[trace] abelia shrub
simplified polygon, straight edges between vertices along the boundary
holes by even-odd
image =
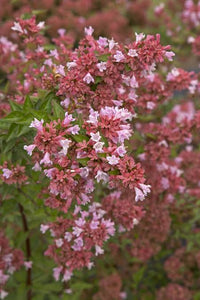
[[[121,43],[118,39],[100,36],[96,39],[94,29],[90,26],[84,28],[84,38],[77,42],[78,38],[61,27],[56,37],[51,40],[43,34],[46,26],[43,21],[37,22],[36,17],[16,19],[12,26],[17,42],[12,42],[6,37],[0,38],[0,59],[3,78],[0,97],[1,163],[0,167],[2,226],[8,225],[9,236],[17,236],[13,240],[24,252],[27,277],[25,290],[18,289],[16,299],[40,297],[70,299],[130,299],[134,298],[149,299],[190,299],[198,294],[199,279],[199,224],[198,220],[199,174],[199,73],[187,70],[180,64],[182,53],[173,64],[174,53],[169,45],[163,47],[159,34],[153,35],[135,32],[135,39]],[[24,271],[20,270],[13,279],[10,297],[13,297],[12,289],[18,281],[24,281]],[[165,14],[165,5],[160,5],[154,10],[157,15]],[[2,298],[8,295],[4,288],[7,278],[2,275]],[[81,1],[67,3],[77,11]],[[16,270],[22,265],[22,254],[19,254]],[[184,18],[188,15],[184,13],[181,17],[188,28],[192,25]],[[89,11],[94,4],[88,0],[85,10]],[[199,54],[192,39],[194,53]],[[52,272],[55,282],[51,281]]]

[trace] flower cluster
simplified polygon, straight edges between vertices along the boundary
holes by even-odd
[[[17,196],[20,191],[27,215],[33,211],[32,204],[36,205],[36,215],[43,211],[48,212],[42,220],[38,217],[37,226],[45,236],[40,235],[46,244],[45,256],[52,258],[56,265],[52,273],[58,284],[60,279],[66,288],[74,272],[85,267],[91,270],[96,256],[104,253],[105,260],[96,260],[95,278],[100,282],[95,284],[95,290],[83,292],[82,299],[126,299],[127,295],[134,298],[149,299],[190,299],[197,294],[199,283],[199,231],[198,210],[200,193],[199,166],[200,161],[199,144],[200,113],[198,100],[200,92],[200,75],[198,70],[189,69],[182,62],[183,54],[181,48],[176,60],[171,67],[175,55],[170,46],[162,46],[159,35],[148,35],[136,32],[134,41],[127,40],[125,35],[116,37],[109,27],[107,37],[99,36],[98,26],[93,29],[91,19],[98,21],[98,16],[88,16],[90,23],[82,22],[76,33],[71,34],[60,27],[57,37],[50,40],[41,33],[45,26],[43,21],[37,23],[35,18],[17,19],[12,26],[14,44],[5,37],[0,38],[0,59],[3,82],[0,97],[0,127],[3,138],[0,177],[4,187],[11,184]],[[153,13],[159,17],[152,27],[165,22],[166,36],[172,40],[177,53],[177,35],[182,33],[181,42],[199,57],[198,6],[191,1],[179,1],[175,4],[169,0],[156,6]],[[60,14],[48,18],[47,25],[63,13],[61,8],[73,7],[71,22],[79,15],[80,1],[65,3],[61,1],[56,7]],[[126,8],[130,19],[132,8],[138,12],[138,18],[146,20],[144,13],[140,15],[142,3],[149,7],[148,1],[117,1]],[[85,14],[98,7],[96,1],[86,1]],[[113,0],[99,5],[111,9],[100,13],[109,17],[113,7]],[[9,196],[4,194],[3,209],[7,210]],[[80,27],[85,36],[74,47],[74,41],[79,39]],[[178,18],[182,28],[174,26]],[[49,10],[48,2],[43,1],[43,5]],[[27,262],[25,267],[30,268],[32,262]],[[126,43],[120,43],[120,39],[126,39]],[[149,289],[149,281],[155,288]],[[4,148],[10,153],[5,155]],[[119,13],[113,9],[113,15]],[[190,58],[185,56],[185,63]]]
[[[18,249],[14,249],[9,246],[9,242],[7,238],[5,236],[2,230],[0,232],[0,299],[4,299],[8,294],[4,289],[4,287],[12,274],[22,266],[24,262],[23,260],[24,260],[22,251]]]

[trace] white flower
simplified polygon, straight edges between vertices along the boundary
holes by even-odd
[[[101,138],[100,133],[98,132],[94,133],[90,133],[91,137],[91,140],[95,142],[98,142]]]
[[[71,70],[69,69],[73,68],[77,66],[76,62],[72,61],[73,62],[69,62],[66,64],[68,69]]]
[[[98,123],[98,121],[99,113],[98,112],[93,110],[93,109],[90,110],[89,121],[88,119],[87,123],[91,123],[95,125],[99,124]]]
[[[26,270],[33,268],[32,267],[33,262],[31,261],[24,261],[24,265]]]
[[[50,159],[50,154],[47,152],[46,152],[43,158],[40,162],[40,164],[47,164],[48,165],[52,164],[52,161]]]
[[[92,35],[94,31],[94,29],[90,26],[87,28],[86,26],[84,29],[85,34],[91,36],[92,36]]]
[[[64,76],[65,76],[65,72],[64,68],[66,68],[62,65],[58,65],[60,66],[56,66],[56,72],[61,75]]]
[[[99,256],[97,255],[102,254],[104,253],[104,251],[100,246],[96,245],[95,244],[95,248],[96,252],[95,250],[95,256]]]
[[[110,156],[107,156],[107,160],[110,165],[114,165],[118,164],[119,160],[119,158],[114,155]]]
[[[66,270],[63,277],[62,281],[64,281],[65,282],[70,280],[72,276],[72,272],[71,272],[68,270]]]
[[[21,26],[18,22],[14,22],[14,26],[13,26],[10,28],[14,31],[17,31],[23,33],[24,33],[24,32]]]
[[[63,140],[62,141],[61,139],[60,144],[63,148],[59,153],[65,155],[66,155],[70,146],[71,140],[67,139]]]
[[[47,225],[41,224],[40,226],[40,230],[43,234],[49,229],[49,225]]]
[[[122,52],[117,50],[115,55],[114,56],[114,57],[116,61],[116,62],[120,62],[121,60],[125,59],[125,57]]]
[[[95,143],[93,147],[97,153],[99,153],[103,152],[103,150],[104,142],[99,142]]]
[[[0,299],[4,299],[8,294],[6,291],[2,290],[0,292]]]
[[[124,144],[123,144],[117,148],[116,151],[118,155],[122,157],[126,154],[126,150],[124,146]]]
[[[117,44],[118,46],[118,43],[114,41],[113,37],[111,40],[108,40],[109,46],[109,51],[111,51]]]
[[[6,179],[10,178],[11,174],[12,176],[12,171],[6,168],[4,168],[2,169],[3,173],[3,177],[8,178]]]
[[[31,123],[29,127],[31,128],[35,128],[39,131],[41,131],[43,129],[43,125],[44,121],[42,118],[39,122],[39,120],[35,118],[34,119]]]
[[[26,150],[29,156],[30,155],[31,156],[34,149],[35,149],[36,145],[33,144],[28,146],[26,145],[24,146],[24,150]]]
[[[135,189],[136,197],[135,195],[135,200],[136,202],[140,200],[141,201],[143,201],[145,197],[144,193],[138,188],[136,187],[133,189]]]
[[[108,174],[100,170],[98,170],[97,175],[95,177],[97,180],[97,182],[100,182],[101,180],[105,182],[108,182],[109,177]]]
[[[102,72],[107,69],[106,65],[108,64],[105,62],[101,62],[97,64],[97,68],[98,68],[100,72]]]
[[[128,54],[128,56],[133,57],[137,57],[138,55],[137,51],[134,49],[129,49]]]
[[[36,162],[34,166],[31,168],[35,171],[41,171],[41,168],[39,162]]]
[[[72,238],[72,234],[69,232],[65,232],[65,234],[64,239],[65,239],[69,242],[70,242]]]
[[[45,23],[46,22],[42,21],[38,23],[37,26],[39,29],[43,29],[45,27]]]
[[[63,244],[63,241],[60,237],[60,239],[55,240],[56,245],[59,249]]]
[[[87,83],[88,84],[90,84],[92,81],[94,84],[94,79],[90,73],[88,72],[83,79],[83,81]]]
[[[143,33],[138,33],[140,34],[135,33],[136,38],[136,42],[139,42],[146,37],[145,36]]]
[[[78,227],[73,227],[73,233],[72,231],[73,235],[74,235],[78,237],[83,231],[83,229]]]

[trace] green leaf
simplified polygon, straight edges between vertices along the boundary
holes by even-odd
[[[85,141],[89,141],[89,137],[85,135],[80,134],[78,135],[73,135],[73,137],[72,137],[75,141],[79,143],[79,142],[83,142],[85,139]]]
[[[27,126],[22,125],[18,124],[12,124],[10,127],[8,134],[7,139],[6,141],[8,142],[21,136],[30,131],[32,130]]]
[[[80,158],[82,159],[78,159],[78,161],[82,166],[86,166],[88,161],[89,161],[89,158]]]
[[[29,111],[29,109],[33,108],[33,107],[30,97],[27,95],[24,103],[23,108],[25,111]]]
[[[54,100],[52,101],[53,103],[53,108],[54,116],[59,119],[64,119],[65,113],[62,107]]]
[[[5,122],[11,123],[19,121],[23,116],[24,118],[24,113],[21,111],[14,111],[12,112],[2,119],[0,121]]]
[[[12,111],[21,111],[22,110],[22,106],[13,101],[9,101],[9,103],[11,107]]]

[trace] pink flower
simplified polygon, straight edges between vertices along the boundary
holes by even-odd
[[[49,229],[49,225],[47,225],[41,224],[40,226],[40,230],[43,234]]]
[[[100,38],[97,40],[97,42],[99,45],[99,46],[103,47],[103,48],[107,46],[108,44],[107,38],[102,37],[98,37]]]
[[[136,42],[139,42],[146,37],[145,36],[143,33],[138,33],[140,34],[135,33],[136,38]]]
[[[71,272],[68,270],[66,270],[63,277],[62,281],[64,281],[65,282],[70,280],[72,276],[72,272]]]
[[[26,150],[29,156],[30,155],[31,156],[34,149],[35,149],[36,145],[33,144],[28,146],[26,145],[24,146],[24,150]]]
[[[91,140],[97,142],[101,139],[100,133],[98,132],[94,133],[90,133],[91,136]]]
[[[50,159],[50,154],[47,152],[46,152],[43,158],[42,160],[41,158],[40,164],[51,165],[52,165],[52,161]]]
[[[62,37],[65,35],[66,31],[66,29],[61,28],[59,29],[58,30],[58,34]]]
[[[26,261],[25,260],[24,265],[26,269],[27,270],[32,268],[32,266],[33,262],[31,261]]]
[[[6,168],[4,168],[2,169],[3,173],[3,177],[7,178],[7,179],[11,177],[13,173],[12,171]]]
[[[21,26],[18,22],[14,22],[14,26],[13,26],[10,28],[14,31],[17,31],[21,33],[24,33],[24,31]]]
[[[69,69],[73,68],[77,66],[77,63],[74,61],[70,62],[69,62],[66,64],[68,69],[71,70]]]
[[[62,65],[60,65],[56,67],[56,72],[61,75],[64,76],[65,76],[65,72],[64,68],[66,68]]]
[[[38,23],[37,26],[39,29],[44,29],[45,25],[45,23],[46,22],[42,21]]]
[[[95,256],[96,256],[100,255],[104,253],[104,251],[100,246],[96,245],[95,246]]]
[[[60,239],[55,240],[56,245],[58,248],[62,247],[63,243],[63,241],[60,237]]]
[[[63,124],[67,126],[68,125],[73,121],[75,120],[70,113],[69,115],[67,111],[65,114],[65,117],[63,121]]]
[[[116,152],[119,156],[123,157],[126,153],[126,150],[124,146],[125,145],[123,145],[119,146],[116,150]]]
[[[129,49],[128,54],[128,56],[133,57],[137,57],[138,55],[137,51],[134,49]]]
[[[6,291],[2,290],[0,292],[0,299],[4,299],[8,294]]]
[[[61,267],[56,267],[58,268],[54,268],[53,271],[53,276],[56,281],[58,281],[63,268]]]
[[[83,229],[79,227],[73,227],[73,231],[72,234],[78,237],[83,231]]]
[[[29,127],[34,128],[35,128],[39,131],[42,131],[43,127],[44,120],[42,118],[40,122],[38,119],[34,118],[34,121],[32,121]]]
[[[70,289],[66,289],[63,291],[67,294],[72,294],[72,290]]]
[[[104,142],[99,142],[95,143],[93,147],[97,153],[99,153],[103,152],[103,150]]]
[[[66,109],[68,108],[70,101],[70,99],[69,98],[65,98],[64,100],[59,103]]]
[[[92,81],[94,84],[94,79],[89,72],[88,72],[83,79],[83,81],[87,83],[88,84],[90,84]]]
[[[41,171],[42,170],[40,165],[37,161],[34,166],[31,168],[35,171]]]
[[[43,158],[40,162],[40,164],[51,165],[52,163],[52,161],[50,159],[50,154],[47,152],[46,152]]]
[[[80,237],[74,240],[74,245],[72,247],[73,250],[76,251],[81,251],[81,250],[83,246],[83,239]]]
[[[143,192],[145,196],[149,193],[151,192],[151,188],[150,190],[151,186],[151,185],[142,184],[140,183],[139,185]]]
[[[97,125],[98,121],[99,113],[98,112],[93,110],[93,109],[90,110],[89,121],[88,119],[87,123],[91,123],[92,124]]]
[[[5,275],[1,269],[0,271],[0,285],[4,285],[7,281],[9,279],[9,275]]]
[[[109,51],[111,51],[114,47],[118,45],[118,43],[114,41],[113,37],[111,40],[108,40],[109,46]]]
[[[116,61],[116,62],[120,62],[121,60],[125,59],[125,57],[121,51],[117,50],[115,55],[114,56],[114,57]]]
[[[107,63],[105,62],[101,62],[97,64],[97,68],[98,68],[100,72],[102,72],[107,69],[107,65],[106,67]]]
[[[119,158],[114,155],[110,156],[106,156],[108,157],[106,158],[108,162],[110,165],[114,165],[118,164],[119,160]]]
[[[97,180],[97,182],[100,182],[101,180],[105,182],[108,182],[109,177],[108,174],[100,170],[98,170],[97,175],[95,177]]]
[[[69,243],[72,239],[72,234],[70,232],[66,232],[64,237]]]
[[[86,26],[84,30],[86,35],[91,36],[92,36],[92,35],[94,31],[94,29],[90,26],[87,28]]]
[[[90,224],[90,228],[93,230],[97,229],[99,224],[99,221],[92,220],[92,222]]]
[[[173,56],[175,56],[175,53],[171,51],[167,51],[166,50],[165,55],[169,61],[172,61],[173,60]]]
[[[67,155],[67,153],[71,143],[71,140],[67,139],[63,140],[62,141],[61,139],[60,144],[63,148],[59,153],[65,155]]]
[[[73,135],[75,135],[79,133],[80,129],[79,125],[75,125],[71,127],[68,129],[68,133],[69,132]]]
[[[136,202],[140,200],[141,201],[143,201],[145,197],[144,193],[138,188],[136,187],[133,189],[135,189],[136,197],[135,195],[135,200]]]

